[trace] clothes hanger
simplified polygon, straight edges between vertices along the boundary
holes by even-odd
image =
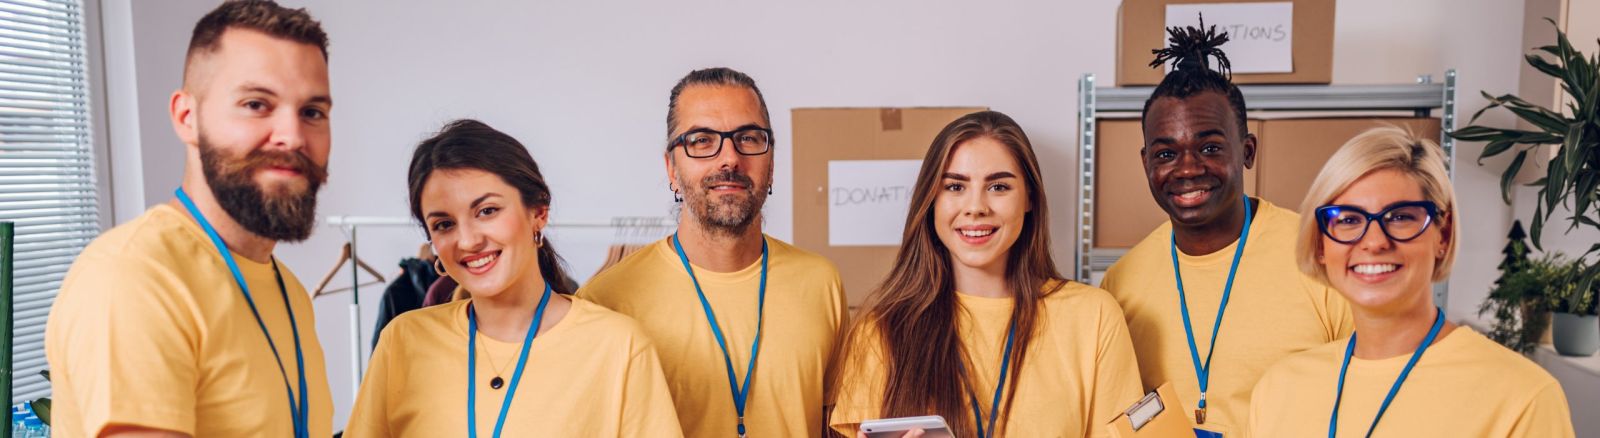
[[[312,294],[313,298],[354,289],[352,287],[345,287],[328,290],[326,288],[338,273],[347,261],[352,261],[351,243],[345,242],[341,248],[341,253],[335,264],[317,285]],[[376,279],[370,282],[358,284],[358,286],[369,286],[387,283],[383,275],[360,259],[353,259],[355,267],[367,272]]]

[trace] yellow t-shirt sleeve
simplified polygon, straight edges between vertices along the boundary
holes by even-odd
[[[674,404],[662,371],[659,357],[653,345],[646,344],[643,348],[633,354],[628,365],[620,431],[621,437],[682,437],[681,426],[677,417]]]
[[[1108,423],[1125,409],[1141,399],[1142,385],[1131,339],[1123,314],[1113,301],[1108,298],[1100,317],[1100,332],[1094,378],[1095,389],[1088,417],[1090,437],[1108,437],[1111,433]]]
[[[386,437],[395,435],[388,425],[389,384],[388,377],[391,373],[405,374],[392,369],[392,357],[399,355],[403,357],[402,344],[396,341],[404,335],[395,332],[400,329],[398,324],[389,324],[381,335],[361,384],[360,389],[345,430],[345,435],[353,437]]]
[[[1321,300],[1318,306],[1322,311],[1322,316],[1328,331],[1328,341],[1332,341],[1347,338],[1354,330],[1352,314],[1348,301],[1339,292],[1328,285],[1309,276],[1302,276],[1304,282],[1309,290],[1315,291]]]
[[[1550,382],[1536,394],[1522,412],[1508,437],[1514,438],[1521,437],[1539,437],[1570,438],[1575,436],[1569,405],[1559,382]]]
[[[832,300],[832,321],[834,325],[834,339],[831,345],[836,345],[844,340],[848,327],[848,302],[842,281],[835,269],[833,278],[829,285],[829,295]],[[831,415],[831,408],[835,399],[835,384],[840,381],[837,378],[840,371],[840,361],[830,357],[826,362],[823,379],[823,404],[824,422],[828,422],[827,418]],[[829,354],[844,354],[843,349],[835,348]],[[824,424],[824,429],[828,426]]]
[[[189,309],[186,287],[166,267],[86,253],[74,267],[60,293],[71,297],[52,311],[63,317],[62,332],[48,348],[60,350],[67,361],[51,365],[72,376],[72,398],[81,402],[81,430],[95,436],[108,425],[128,425],[190,434],[195,434],[196,389],[199,381],[197,346],[201,343],[196,316]],[[215,287],[234,287],[225,283]]]
[[[1246,431],[1250,433],[1259,433],[1263,428],[1261,421],[1263,413],[1263,406],[1276,406],[1276,400],[1269,396],[1277,394],[1275,386],[1275,376],[1277,365],[1265,373],[1252,389],[1251,396],[1252,403],[1249,407],[1246,423]]]
[[[887,375],[883,365],[887,359],[882,350],[878,334],[870,322],[862,321],[858,330],[844,341],[848,343],[838,363],[839,382],[834,391],[833,405],[828,425],[839,433],[854,438],[861,422],[880,417],[882,396],[885,390]]]

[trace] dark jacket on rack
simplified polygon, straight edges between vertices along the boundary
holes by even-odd
[[[405,258],[398,263],[404,272],[388,285],[380,301],[376,324],[372,339],[373,348],[375,348],[385,326],[396,317],[405,312],[423,307],[425,295],[428,289],[439,277],[429,262],[414,258]]]

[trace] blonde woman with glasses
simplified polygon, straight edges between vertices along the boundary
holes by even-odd
[[[1447,279],[1459,241],[1457,203],[1440,148],[1434,143],[1392,126],[1369,130],[1350,140],[1324,165],[1301,206],[1301,229],[1296,256],[1302,272],[1325,279],[1350,302],[1356,330],[1350,337],[1288,357],[1270,368],[1254,389],[1249,423],[1255,437],[1321,436],[1325,428],[1329,437],[1468,437],[1573,437],[1568,404],[1559,383],[1536,364],[1470,329],[1448,321],[1433,300],[1432,284]]]

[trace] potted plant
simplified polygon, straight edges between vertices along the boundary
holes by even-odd
[[[1566,207],[1571,214],[1569,230],[1584,226],[1600,230],[1600,61],[1593,55],[1587,56],[1573,48],[1565,33],[1557,29],[1557,45],[1536,48],[1536,52],[1525,56],[1527,62],[1541,73],[1559,79],[1568,101],[1562,111],[1552,110],[1509,94],[1496,97],[1484,92],[1484,96],[1490,103],[1472,116],[1471,123],[1489,109],[1503,108],[1538,129],[1534,130],[1506,129],[1474,125],[1455,130],[1450,135],[1457,140],[1488,142],[1478,160],[1516,150],[1512,163],[1503,171],[1501,182],[1503,200],[1509,204],[1512,184],[1530,153],[1545,147],[1554,147],[1554,155],[1548,160],[1547,175],[1529,185],[1539,187],[1534,214],[1529,230],[1535,248],[1539,249],[1544,222],[1558,212],[1557,207]],[[1586,254],[1600,251],[1600,244],[1594,244]],[[1554,56],[1554,62],[1544,59],[1539,52]],[[1598,264],[1589,267],[1591,274],[1600,268]]]
[[[1581,277],[1591,269],[1581,258],[1561,267],[1554,273],[1556,278],[1549,279],[1550,297],[1554,314],[1552,330],[1553,346],[1558,353],[1568,356],[1590,356],[1600,349],[1600,318],[1597,314],[1596,284],[1593,280]]]
[[[1480,307],[1479,314],[1492,313],[1495,319],[1487,336],[1504,346],[1525,355],[1531,354],[1538,344],[1550,322],[1552,304],[1548,294],[1548,282],[1557,270],[1557,266],[1564,263],[1559,255],[1551,255],[1534,261],[1509,259],[1512,263],[1502,265],[1503,274]]]
[[[1534,247],[1541,249],[1541,236],[1545,222],[1558,214],[1569,213],[1567,232],[1584,226],[1600,230],[1600,58],[1577,51],[1554,21],[1547,19],[1557,30],[1557,44],[1537,48],[1525,57],[1526,62],[1535,69],[1558,80],[1565,95],[1563,107],[1553,110],[1509,94],[1498,96],[1483,93],[1489,104],[1474,114],[1469,123],[1473,123],[1485,112],[1494,108],[1503,108],[1535,128],[1530,130],[1507,129],[1476,125],[1455,130],[1450,135],[1457,140],[1487,142],[1478,160],[1515,151],[1514,159],[1502,173],[1501,184],[1503,200],[1509,204],[1512,184],[1531,152],[1554,150],[1547,163],[1547,175],[1528,185],[1538,187],[1534,213],[1529,232]],[[1577,290],[1592,290],[1600,273],[1600,262],[1583,267],[1577,277]],[[1483,309],[1495,309],[1497,317],[1514,311],[1502,308],[1509,296],[1501,296],[1501,302],[1485,301]],[[1592,245],[1579,259],[1600,252],[1600,243]],[[1600,332],[1600,325],[1591,321],[1588,329]]]

